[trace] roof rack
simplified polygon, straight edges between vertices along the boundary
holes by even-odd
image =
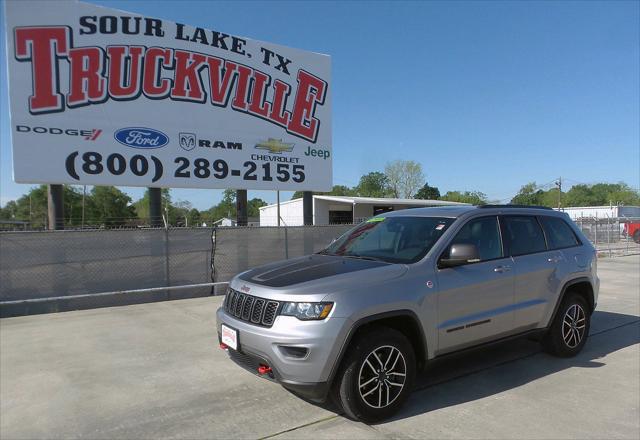
[[[484,208],[482,209],[491,208],[525,208],[536,209],[553,210],[553,208],[547,207],[546,206],[530,205],[507,204],[488,204],[484,205],[479,205],[478,208]]]

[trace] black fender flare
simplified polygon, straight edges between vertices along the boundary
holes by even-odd
[[[593,287],[591,281],[588,277],[579,277],[570,280],[565,283],[557,300],[550,320],[547,327],[551,326],[555,319],[559,308],[565,297],[570,287],[577,284],[587,282],[591,286],[591,290],[590,297],[586,298],[591,308],[591,314],[595,309],[595,304],[593,294]]]
[[[342,345],[334,362],[327,380],[328,384],[333,384],[336,375],[339,370],[348,348],[359,329],[365,325],[388,318],[405,317],[411,319],[416,326],[420,334],[421,348],[424,353],[423,359],[417,359],[419,363],[426,363],[428,358],[427,343],[423,326],[418,316],[414,311],[407,309],[401,309],[399,310],[389,311],[367,316],[356,321],[351,327]],[[416,356],[420,355],[417,351]]]

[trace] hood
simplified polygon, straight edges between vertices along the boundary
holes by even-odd
[[[375,261],[329,255],[321,255],[315,254],[313,255],[274,263],[252,269],[240,275],[240,279],[256,285],[275,288],[286,287],[332,277],[346,278],[343,275],[350,274],[362,281],[369,280],[371,275],[371,269],[385,268],[383,278],[387,278],[392,273],[396,276],[405,271],[405,266]],[[368,271],[368,273],[356,273]],[[350,275],[348,279],[354,279]]]

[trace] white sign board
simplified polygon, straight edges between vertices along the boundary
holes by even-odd
[[[71,1],[5,1],[14,175],[15,182],[167,187],[299,190],[329,191],[332,187],[330,61],[328,56],[235,36],[216,30],[201,28]]]

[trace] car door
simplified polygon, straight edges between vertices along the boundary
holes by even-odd
[[[558,271],[564,258],[561,252],[548,248],[543,230],[536,216],[530,215],[506,215],[501,218],[502,234],[507,252],[513,259],[515,284],[514,315],[515,330],[524,331],[537,327],[549,306],[551,302],[555,300],[554,292],[558,291],[561,280]]]
[[[511,259],[505,256],[503,248],[500,229],[497,216],[486,216],[469,220],[457,233],[440,258],[446,257],[451,245],[459,243],[475,244],[479,252],[479,261],[455,267],[437,269],[438,289],[438,353],[445,353],[497,338],[511,330],[513,325],[514,282]]]

